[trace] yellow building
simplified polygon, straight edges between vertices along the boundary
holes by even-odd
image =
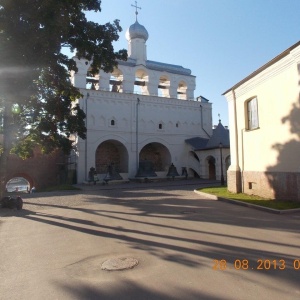
[[[228,102],[229,114],[230,140],[231,165],[228,170],[228,190],[234,192],[244,192],[270,198],[300,201],[300,63],[300,41],[299,41],[228,90],[224,94]]]

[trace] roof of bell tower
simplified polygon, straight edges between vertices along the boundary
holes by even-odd
[[[126,32],[126,38],[128,41],[136,38],[140,38],[145,40],[146,42],[149,36],[148,32],[144,26],[138,23],[138,21],[137,21],[129,27]]]

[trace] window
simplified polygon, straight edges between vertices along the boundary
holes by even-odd
[[[162,129],[162,124],[160,122],[159,127],[159,129]]]
[[[257,98],[255,97],[246,102],[247,114],[247,129],[250,130],[255,129],[259,127],[258,116],[258,109]]]
[[[111,126],[114,126],[115,125],[115,121],[113,120],[111,120]]]

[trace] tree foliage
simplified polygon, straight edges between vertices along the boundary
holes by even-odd
[[[23,158],[29,157],[34,146],[39,145],[47,154],[56,148],[62,148],[67,154],[73,146],[69,136],[75,134],[84,139],[86,130],[84,121],[85,115],[79,106],[74,104],[75,100],[81,96],[79,90],[71,85],[69,77],[69,71],[76,70],[76,62],[61,52],[62,47],[69,47],[71,51],[76,50],[77,57],[93,60],[92,72],[97,72],[100,68],[107,72],[112,71],[113,67],[117,65],[116,59],[124,60],[128,57],[126,50],[114,51],[113,42],[118,40],[121,29],[118,20],[102,25],[87,20],[85,11],[100,11],[101,0],[0,0],[0,98],[3,103],[4,126],[6,125],[6,135],[10,135],[11,148]]]

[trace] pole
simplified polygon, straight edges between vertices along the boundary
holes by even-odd
[[[224,185],[224,181],[223,168],[223,161],[222,154],[223,144],[221,143],[219,144],[220,152],[220,156],[221,172],[221,183],[222,187]]]
[[[139,165],[139,161],[138,144],[138,128],[139,130],[138,125],[138,106],[140,102],[140,100],[141,99],[137,98],[136,111],[136,172],[138,172]]]
[[[86,131],[85,148],[85,177],[84,177],[86,181],[88,181],[88,177],[87,164],[87,146],[88,130],[88,123],[87,119],[88,115],[87,116],[88,112],[88,101],[87,101],[89,97],[89,93],[87,93],[85,100],[85,112],[86,116],[85,121]]]

